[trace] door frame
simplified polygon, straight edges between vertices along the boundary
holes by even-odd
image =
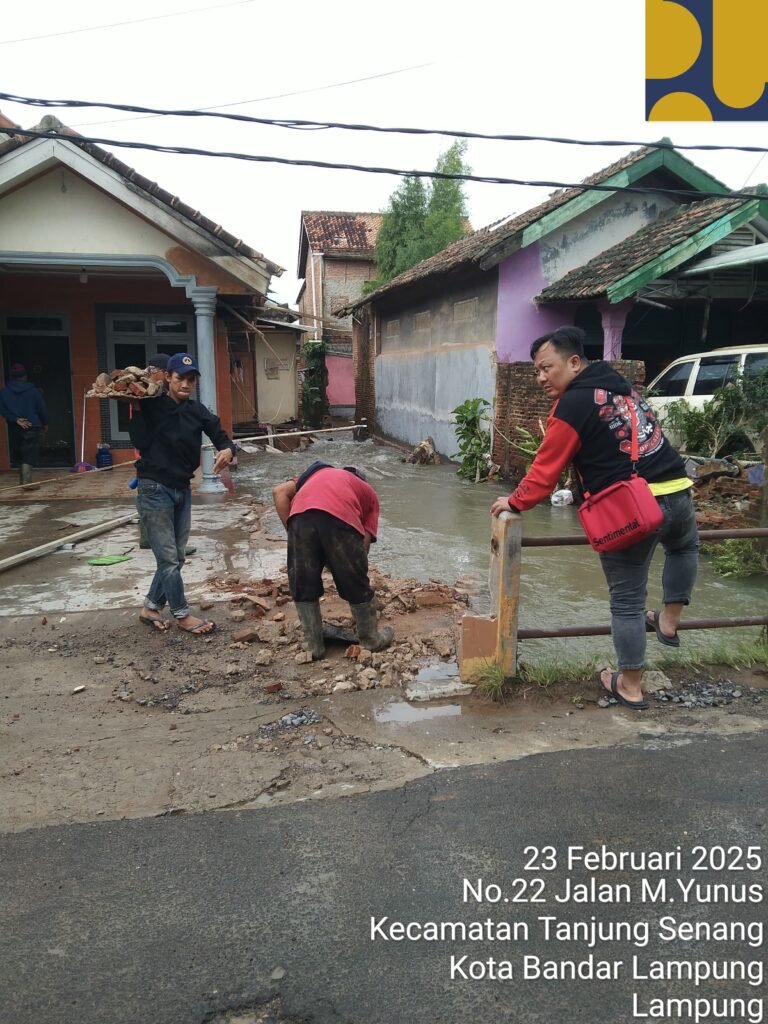
[[[6,352],[5,345],[7,337],[28,335],[37,337],[66,338],[66,350],[68,365],[71,412],[70,422],[72,451],[77,455],[76,432],[76,410],[73,388],[73,358],[69,316],[67,312],[55,310],[6,309],[0,311],[0,359],[3,371],[3,380],[7,384],[5,364]],[[30,318],[60,319],[62,326],[59,330],[38,329],[9,326],[8,320],[15,317]],[[10,461],[10,438],[8,438],[8,457]]]

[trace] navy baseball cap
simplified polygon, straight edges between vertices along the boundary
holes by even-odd
[[[166,372],[171,373],[175,372],[181,375],[192,372],[199,376],[200,372],[194,357],[187,353],[178,353],[172,355],[168,361],[166,368]]]

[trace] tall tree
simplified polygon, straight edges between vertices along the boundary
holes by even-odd
[[[428,197],[422,178],[409,176],[404,178],[397,190],[391,196],[388,210],[384,214],[376,245],[378,275],[377,285],[389,280],[425,257],[421,254],[424,248]]]
[[[365,291],[370,292],[416,264],[440,251],[452,242],[464,236],[467,230],[467,204],[461,180],[435,179],[426,187],[422,179],[410,175],[405,177],[390,199],[388,208],[384,212],[376,246],[378,274],[376,280],[367,283]],[[439,156],[434,170],[439,173],[465,174],[471,171],[464,161],[467,143],[463,140],[455,143]]]
[[[466,235],[467,211],[467,203],[462,180],[435,178],[432,182],[425,221],[426,248],[430,250],[430,255],[438,252],[454,241]],[[461,140],[456,142],[438,158],[435,169],[439,173],[460,175],[470,173],[470,169],[464,161],[467,145],[467,140]]]

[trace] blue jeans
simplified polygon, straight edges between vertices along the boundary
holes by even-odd
[[[191,526],[191,491],[189,487],[182,489],[169,488],[154,480],[139,478],[137,493],[137,508],[151,548],[157,563],[157,569],[144,602],[144,607],[159,612],[168,604],[174,617],[180,619],[192,614],[185,598],[181,569],[185,560],[185,553]]]
[[[697,573],[699,540],[691,491],[687,490],[656,498],[665,516],[657,534],[620,551],[600,555],[602,567],[609,587],[612,637],[619,669],[640,670],[644,667],[646,646],[646,625],[645,610],[649,569],[656,546],[660,541],[665,553],[662,579],[664,603],[688,605]]]

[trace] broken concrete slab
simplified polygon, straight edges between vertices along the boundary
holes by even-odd
[[[426,701],[442,699],[450,697],[469,695],[474,689],[473,685],[463,683],[457,678],[445,678],[447,679],[416,680],[407,687],[405,691],[406,698],[411,701]]]

